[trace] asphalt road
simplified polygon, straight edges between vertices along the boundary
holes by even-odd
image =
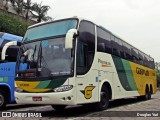
[[[160,119],[160,90],[158,90],[156,94],[152,95],[152,99],[147,101],[142,101],[138,100],[135,98],[122,99],[113,101],[111,101],[108,109],[104,111],[94,111],[96,110],[92,109],[92,106],[88,107],[89,106],[68,106],[65,110],[61,111],[56,111],[49,105],[15,105],[17,104],[8,105],[6,110],[2,112],[10,112],[10,111],[14,112],[18,112],[19,116],[13,115],[12,118],[8,118],[6,117],[2,118],[1,116],[0,120],[7,120],[9,119],[14,120],[12,119],[19,120],[23,119],[27,120],[32,119],[39,120],[58,119],[66,119],[70,120],[75,119],[87,119],[87,120],[91,118],[94,120],[95,119],[110,119],[108,120],[117,119],[122,119],[122,120],[126,119],[128,120],[128,117],[130,117],[130,119],[156,119]],[[37,113],[37,118],[35,114],[33,116],[31,115],[30,118],[25,118],[29,115],[28,114],[33,114],[31,113]]]

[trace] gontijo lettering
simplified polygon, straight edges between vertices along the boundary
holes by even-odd
[[[136,73],[139,74],[147,76],[149,76],[149,71],[144,69],[140,68],[137,67],[136,69]]]

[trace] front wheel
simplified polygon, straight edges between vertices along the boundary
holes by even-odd
[[[6,101],[5,92],[2,91],[4,90],[0,90],[0,110],[1,110],[5,109],[6,105]]]
[[[100,97],[100,102],[99,102],[95,104],[96,110],[102,111],[100,110],[106,110],[108,108],[109,102],[109,94],[108,90],[104,85],[101,90]]]

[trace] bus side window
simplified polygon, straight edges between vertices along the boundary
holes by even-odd
[[[147,65],[148,62],[148,60],[145,54],[144,57],[144,66],[148,67],[148,63]]]
[[[123,41],[119,38],[117,38],[118,42],[117,40],[118,44],[119,49],[118,47],[119,51],[120,57],[124,59],[124,53],[122,45],[123,45]]]
[[[86,46],[79,42],[77,46],[77,67],[86,67],[86,54],[85,56],[86,50]]]
[[[105,52],[105,43],[97,43],[97,51],[101,52]]]
[[[142,65],[144,65],[143,62],[143,54],[139,52],[138,54],[139,58],[138,63]]]
[[[138,63],[138,58],[139,60],[138,54],[138,50],[134,48],[131,48],[132,57],[132,61],[136,63]]]
[[[93,62],[95,51],[95,25],[93,23],[86,21],[81,21],[79,29],[79,37],[77,45],[77,73],[78,75],[82,75],[88,72]]]
[[[97,37],[98,35],[97,40],[97,51],[99,52],[103,52],[111,54],[112,53],[111,44],[110,36],[111,36],[109,32],[106,31],[99,27],[97,27]]]
[[[119,43],[119,39],[113,36],[112,37],[112,41],[111,39],[112,47],[112,54],[120,57],[121,56],[120,51],[121,51],[121,47]]]
[[[132,61],[131,47],[130,45],[124,42],[123,43],[122,48],[124,52],[124,58],[127,60],[131,60]]]
[[[154,59],[152,58],[151,57],[149,61],[150,67],[150,68],[155,69]]]

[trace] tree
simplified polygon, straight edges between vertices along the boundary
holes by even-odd
[[[25,15],[25,19],[28,20],[29,18],[29,12],[31,12],[32,6],[31,0],[27,0],[27,1],[23,3],[24,8],[26,12]]]
[[[8,11],[8,1],[10,0],[5,0],[4,2],[4,6],[3,6],[5,11]]]
[[[25,21],[25,20],[17,18],[17,17],[11,14],[7,14],[5,13],[0,11],[0,30],[1,32],[5,32],[21,36],[25,36],[24,35],[27,29],[27,27],[31,25],[31,23]]]
[[[15,0],[1,0],[4,1],[4,6],[3,6],[5,11],[8,11],[8,3],[9,1],[14,4]]]
[[[32,7],[32,9],[33,11],[31,12],[33,16],[33,18],[36,18],[37,20],[37,22],[41,22],[42,20],[46,21],[53,18],[50,18],[52,17],[46,16],[46,15],[48,11],[50,8],[49,6],[43,5],[42,6],[42,1],[40,4],[34,3]],[[32,12],[35,11],[37,13]]]
[[[12,2],[14,10],[16,11],[18,15],[23,14],[23,0],[14,0],[14,2]]]
[[[155,62],[155,66],[157,78],[157,86],[159,86],[160,82],[160,69],[159,71],[160,66],[160,62]]]
[[[155,69],[158,70],[159,70],[160,64],[160,62],[155,62]]]

